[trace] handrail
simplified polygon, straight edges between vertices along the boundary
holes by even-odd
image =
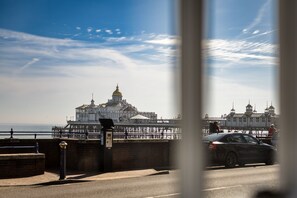
[[[37,140],[37,136],[52,136],[53,132],[49,131],[16,131],[10,130],[12,131],[0,131],[0,136],[7,136],[11,139],[12,139],[18,136],[33,136],[35,140],[36,138]]]
[[[81,131],[72,131],[68,130],[52,131],[16,131],[10,130],[12,131],[0,131],[0,136],[7,136],[7,138],[13,139],[21,136],[32,137],[36,139],[41,136],[47,136],[51,139],[54,138],[62,138],[85,139],[101,139],[101,132]],[[181,139],[182,135],[182,131],[120,131],[114,130],[114,138],[117,139]],[[264,138],[268,135],[268,131],[253,131],[253,135],[259,138]],[[208,130],[206,129],[202,131],[202,135],[208,135]],[[243,133],[247,133],[249,131],[242,131]]]

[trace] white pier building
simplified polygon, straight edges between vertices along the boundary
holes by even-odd
[[[125,100],[123,98],[122,94],[119,90],[118,84],[115,90],[112,95],[112,99],[110,99],[105,103],[101,103],[103,104],[96,105],[92,97],[92,99],[90,104],[85,104],[80,106],[76,108],[76,121],[73,122],[84,122],[84,123],[88,122],[92,123],[93,122],[99,122],[100,117],[101,118],[108,118],[113,119],[114,123],[116,123],[128,121],[135,116],[140,117],[141,115],[143,119],[153,120],[157,120],[157,114],[154,112],[141,112],[137,110],[137,108],[130,104]]]
[[[252,105],[248,104],[246,107],[246,111],[243,113],[236,113],[234,107],[234,105],[232,108],[230,112],[226,117],[225,124],[224,124],[226,128],[269,128],[271,124],[277,124],[278,119],[278,115],[276,115],[275,110],[275,109],[272,105],[264,110],[264,113],[258,113],[255,108],[254,110]]]

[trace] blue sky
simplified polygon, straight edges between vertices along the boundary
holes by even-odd
[[[245,106],[250,102],[255,107],[258,112],[263,112],[267,105],[273,104],[279,113],[278,105],[277,88],[278,79],[277,74],[278,69],[277,62],[277,28],[276,24],[277,20],[277,9],[275,0],[251,0],[247,1],[241,0],[210,0],[208,5],[207,34],[206,48],[207,74],[209,81],[207,85],[207,91],[208,101],[205,107],[205,112],[214,116],[218,116],[230,112],[233,101],[237,112],[245,112]]]
[[[88,0],[84,1],[64,0],[2,0],[0,4],[0,99],[1,111],[0,118],[2,123],[43,123],[64,124],[66,116],[75,116],[75,107],[90,103],[92,92],[96,104],[107,102],[118,83],[125,99],[137,107],[139,111],[154,111],[161,117],[172,118],[178,114],[176,90],[177,84],[175,69],[180,39],[177,33],[177,0]],[[206,74],[210,82],[206,84],[208,101],[205,105],[205,113],[216,116],[229,112],[234,101],[236,111],[243,111],[249,100],[257,105],[257,110],[262,111],[266,106],[267,101],[277,104],[276,89],[276,71],[275,38],[276,31],[274,5],[276,0],[209,0],[207,10],[207,32],[204,44],[205,59],[207,63]]]
[[[96,104],[107,102],[118,83],[126,101],[136,106],[141,111],[153,111],[164,117],[172,117],[177,115],[174,109],[172,89],[174,85],[173,74],[176,46],[176,18],[175,14],[176,2],[169,0],[88,0],[84,1],[62,0],[1,0],[0,5],[0,87],[1,95],[0,99],[1,109],[0,119],[2,123],[42,123],[65,124],[65,119],[75,115],[75,108],[81,105],[90,103],[91,97],[93,92]]]

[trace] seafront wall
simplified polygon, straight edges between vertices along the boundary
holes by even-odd
[[[68,145],[67,148],[66,160],[68,170],[93,171],[98,171],[103,170],[104,162],[104,149],[99,140],[87,140],[65,139],[40,139],[36,140],[32,139],[0,139],[0,146],[34,146],[37,140],[39,147],[39,152],[45,154],[45,169],[58,169],[60,161],[60,150],[59,143],[62,141],[66,141]],[[112,149],[112,171],[131,170],[153,168],[157,169],[168,168],[174,168],[175,166],[176,147],[178,143],[178,140],[115,140]],[[34,152],[34,149],[0,149],[0,154],[15,153],[30,153]]]

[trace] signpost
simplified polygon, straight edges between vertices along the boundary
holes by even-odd
[[[100,122],[102,127],[101,132],[101,144],[103,147],[103,172],[109,172],[113,171],[112,164],[112,156],[113,138],[113,132],[114,124],[112,119],[99,119]]]

